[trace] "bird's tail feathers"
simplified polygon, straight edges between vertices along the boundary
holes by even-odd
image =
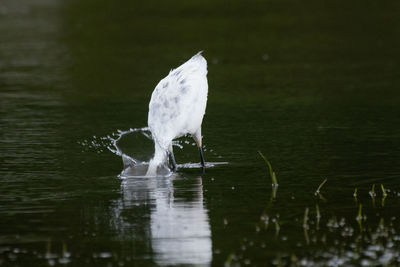
[[[207,72],[207,63],[206,59],[202,56],[203,51],[200,51],[192,57],[188,62],[193,62],[199,64],[205,71],[206,74]]]
[[[171,69],[169,73],[170,74],[175,72],[180,73],[182,72],[180,71],[187,69],[187,67],[191,68],[198,69],[202,70],[206,75],[207,73],[207,63],[206,59],[202,56],[203,51],[199,51],[198,53],[193,56],[187,61],[176,69]]]

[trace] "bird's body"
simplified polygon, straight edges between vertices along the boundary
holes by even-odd
[[[166,161],[169,152],[174,166],[175,165],[172,148],[172,140],[187,134],[192,135],[198,146],[201,154],[202,164],[204,167],[204,161],[201,148],[202,145],[201,126],[206,107],[208,91],[207,72],[207,62],[199,52],[189,60],[177,68],[170,71],[168,75],[158,83],[152,94],[149,106],[148,121],[148,125],[153,137],[155,145],[155,153],[153,159],[150,161],[148,173],[150,175],[155,174],[158,166]]]

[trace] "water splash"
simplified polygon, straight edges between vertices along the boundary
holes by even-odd
[[[97,153],[103,153],[107,150],[122,158],[123,165],[123,169],[120,174],[119,177],[123,179],[130,177],[146,177],[146,172],[149,165],[149,160],[141,160],[137,159],[142,155],[129,156],[121,147],[120,142],[125,136],[136,133],[136,134],[140,134],[149,140],[153,141],[151,133],[148,127],[143,127],[139,128],[131,128],[127,130],[119,130],[109,135],[101,137],[93,136],[91,140],[77,141],[83,148],[83,152],[88,151],[94,151]],[[173,146],[182,150],[186,146],[194,145],[184,138],[190,138],[186,135],[183,139],[173,140]],[[169,176],[173,173],[166,164],[162,164],[157,170],[157,176]],[[178,169],[188,169],[201,168],[201,164],[189,162],[185,163],[177,164]],[[206,168],[210,168],[222,165],[228,164],[228,162],[206,162]],[[213,149],[209,149],[204,146],[204,151],[208,151],[213,157],[222,158],[222,156],[218,155]],[[154,152],[154,146],[149,147],[149,151]]]
[[[149,139],[152,140],[150,131],[149,131],[148,127],[145,127],[141,128],[132,128],[128,130],[123,131],[121,130],[117,130],[116,138],[113,138],[109,136],[106,137],[111,141],[111,146],[107,146],[108,150],[117,155],[122,157],[123,162],[124,166],[124,170],[126,167],[130,167],[146,162],[140,162],[137,160],[124,153],[120,147],[119,148],[118,143],[121,139],[124,136],[131,133],[139,132]]]

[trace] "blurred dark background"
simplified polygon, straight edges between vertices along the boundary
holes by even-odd
[[[126,186],[118,177],[122,167],[121,159],[109,151],[100,138],[125,129],[147,126],[148,104],[152,90],[161,78],[202,49],[208,62],[209,100],[203,127],[207,161],[229,161],[228,165],[210,169],[202,177],[203,185],[199,187],[196,170],[181,170],[182,178],[173,187],[181,202],[190,206],[194,200],[203,203],[212,234],[213,264],[219,266],[239,247],[244,237],[249,238],[269,198],[270,182],[257,150],[264,151],[278,175],[280,202],[274,203],[282,221],[281,229],[290,238],[287,243],[274,239],[261,254],[252,249],[249,255],[258,262],[271,262],[276,253],[290,254],[304,236],[293,218],[303,216],[305,206],[315,206],[312,193],[324,177],[328,178],[326,197],[329,201],[320,207],[323,212],[345,217],[353,223],[357,209],[353,204],[352,193],[356,186],[364,193],[365,210],[370,211],[371,222],[379,221],[378,212],[370,202],[367,193],[373,183],[384,184],[396,192],[400,173],[400,74],[400,1],[291,0],[245,1],[19,0],[1,0],[0,5],[0,218],[0,264],[19,263],[44,264],[60,263],[63,246],[72,253],[72,261],[90,264],[127,262],[132,259],[136,264],[154,264],[155,254],[151,247],[151,223],[158,200],[145,194],[132,202],[126,201],[124,193],[144,193]],[[146,156],[151,155],[153,147],[135,136],[123,140],[124,148],[134,157],[138,145],[148,146]],[[192,146],[177,151],[178,162],[194,162],[199,158]],[[398,199],[393,194],[392,202],[388,201],[386,219],[395,215]],[[299,246],[297,256],[317,252],[321,246],[313,248]],[[332,238],[326,245],[329,250],[337,247]],[[273,232],[262,237],[266,240],[273,240]],[[117,217],[122,217],[122,225],[115,222]],[[347,241],[339,248],[347,249]],[[224,218],[231,223],[226,226]]]

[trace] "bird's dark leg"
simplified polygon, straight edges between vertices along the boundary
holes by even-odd
[[[203,173],[205,168],[204,152],[203,154],[202,143],[201,128],[197,130],[197,131],[193,136],[194,139],[197,145],[200,155],[201,165],[203,169]]]
[[[168,153],[169,159],[172,166],[172,170],[175,171],[177,170],[177,166],[174,155],[172,147],[172,145],[170,145]]]
[[[201,146],[198,147],[198,148],[200,155],[201,164],[202,168],[205,168],[205,162],[204,157],[203,150]]]

